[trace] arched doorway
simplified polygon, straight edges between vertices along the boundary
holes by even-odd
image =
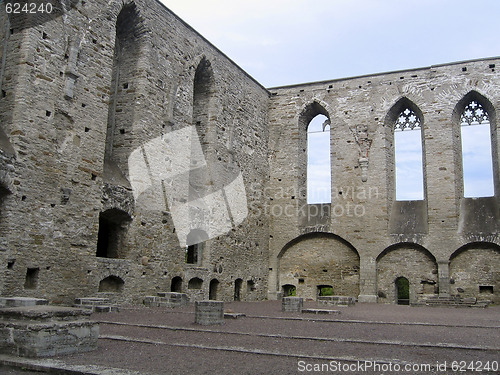
[[[396,294],[396,303],[399,305],[409,305],[410,301],[410,295],[409,288],[410,284],[408,279],[404,277],[400,277],[395,280]]]
[[[217,279],[213,279],[210,281],[209,290],[209,300],[216,300],[217,298],[219,285],[220,283]]]
[[[241,299],[241,291],[243,280],[240,278],[239,278],[235,280],[234,299],[234,301],[240,301]]]

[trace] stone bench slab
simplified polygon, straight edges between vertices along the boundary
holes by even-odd
[[[320,309],[302,309],[302,313],[320,314],[331,315],[336,314],[340,314],[340,311],[336,310]]]

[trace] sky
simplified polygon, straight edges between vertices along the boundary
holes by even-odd
[[[265,87],[272,87],[423,67],[459,61],[500,56],[500,1],[496,0],[292,0],[254,0],[250,1],[228,0],[159,0],[195,29]],[[488,139],[481,141],[478,131],[467,129],[478,137],[468,136],[463,148],[468,159],[463,161],[465,172],[472,176],[465,185],[465,196],[490,196],[492,187],[486,187],[491,179],[491,151],[487,149]],[[401,155],[396,190],[407,192],[397,198],[402,200],[423,199],[422,184],[414,184],[415,177],[421,180],[421,146],[417,144],[418,134],[399,141],[406,152]],[[324,195],[330,181],[325,153],[319,152],[308,168],[308,175],[319,192],[312,200],[329,201]],[[321,142],[329,147],[319,134],[314,149],[321,150]]]
[[[431,65],[500,55],[499,47],[500,23],[500,0],[341,0],[246,0],[160,0],[170,9],[199,32],[264,86],[271,87],[369,74],[389,71],[425,67]]]

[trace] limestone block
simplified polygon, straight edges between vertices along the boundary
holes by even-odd
[[[282,300],[282,311],[287,312],[301,312],[303,307],[303,298],[299,297],[283,297]]]
[[[196,301],[195,304],[195,323],[202,325],[211,325],[224,324],[224,301]]]
[[[39,306],[28,306],[0,309],[0,353],[29,357],[46,357],[91,351],[97,348],[97,341],[99,334],[99,325],[88,318],[92,311],[63,307],[37,305]]]

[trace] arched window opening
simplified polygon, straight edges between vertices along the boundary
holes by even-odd
[[[296,288],[294,285],[288,284],[286,284],[282,286],[283,297],[294,296],[296,296]]]
[[[188,289],[202,289],[203,281],[202,279],[196,277],[191,279],[190,279],[188,283]]]
[[[422,122],[419,116],[409,106],[405,106],[399,113],[394,123],[394,147],[396,186],[396,200],[402,201],[417,200],[424,200],[424,194],[423,152],[422,137]]]
[[[317,295],[320,296],[331,296],[334,294],[333,291],[333,287],[330,285],[318,285],[317,288]]]
[[[464,197],[481,197],[494,196],[494,182],[493,173],[490,118],[488,113],[479,102],[475,100],[471,100],[465,107],[460,117],[461,133],[462,154]]]
[[[182,292],[182,278],[179,276],[177,276],[173,278],[171,282],[171,292],[175,292],[180,293]]]
[[[124,281],[119,277],[111,275],[100,281],[98,292],[118,293],[122,292],[124,284]]]
[[[330,149],[330,121],[324,114],[317,114],[310,122],[307,129],[307,204],[322,203],[331,203],[331,172]]]
[[[395,280],[396,293],[397,299],[397,304],[400,305],[409,305],[410,303],[409,281],[407,278],[403,277],[399,277],[399,278]]]

